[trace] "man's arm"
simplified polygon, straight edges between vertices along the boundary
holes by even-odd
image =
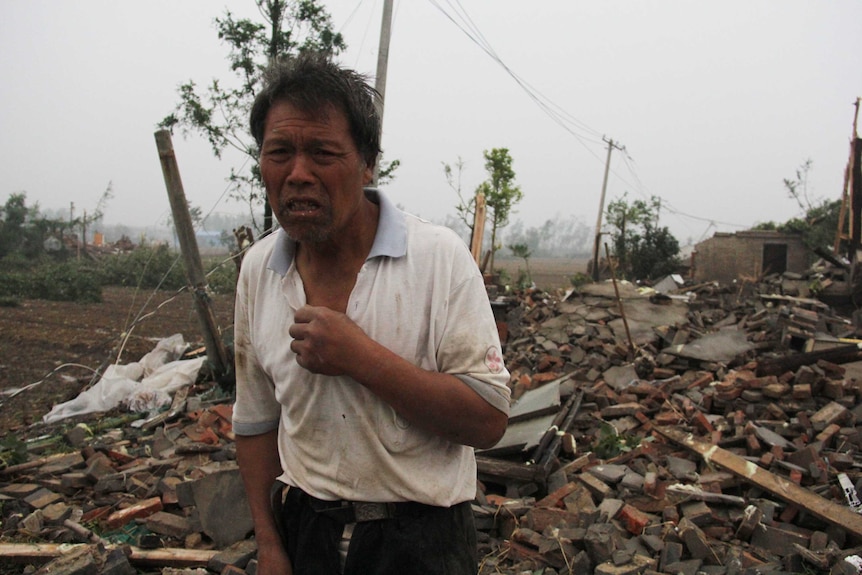
[[[425,370],[409,362],[370,338],[345,315],[323,307],[305,306],[295,313],[295,323],[288,331],[292,337],[291,350],[296,354],[299,365],[315,373],[350,376],[394,408],[400,415],[413,424],[452,442],[482,448],[491,447],[503,436],[508,420],[507,415],[490,404],[463,382],[453,375]]]
[[[237,459],[250,506],[255,532],[255,537],[258,547],[258,573],[262,575],[291,574],[292,570],[289,559],[280,538],[271,509],[270,494],[272,486],[281,471],[277,442],[277,429],[263,434],[251,436],[236,435]]]

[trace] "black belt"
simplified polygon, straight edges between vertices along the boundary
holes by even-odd
[[[295,496],[298,491],[298,497],[308,503],[315,512],[325,515],[345,524],[390,519],[397,517],[415,517],[420,516],[432,510],[441,508],[435,506],[414,502],[389,502],[385,503],[369,502],[360,502],[341,500],[330,501],[316,498],[297,488],[288,486],[288,497]]]

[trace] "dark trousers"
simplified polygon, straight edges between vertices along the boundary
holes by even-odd
[[[465,502],[448,508],[414,504],[402,507],[394,518],[356,522],[350,542],[343,575],[476,575],[478,568],[477,540],[470,503]],[[297,488],[290,488],[285,499],[281,517],[286,535],[287,552],[292,562],[294,575],[337,575],[341,572],[337,547],[345,524],[339,517],[316,510],[320,503]]]

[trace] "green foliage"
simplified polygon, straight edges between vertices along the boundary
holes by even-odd
[[[800,235],[805,246],[811,250],[820,249],[831,250],[834,244],[836,233],[839,227],[841,200],[813,200],[809,197],[808,186],[808,177],[813,165],[812,159],[807,159],[796,171],[796,177],[792,179],[783,178],[783,183],[790,197],[796,201],[803,213],[802,217],[794,217],[782,223],[778,223],[770,221],[757,224],[752,230],[777,231],[783,233]]]
[[[610,424],[606,422],[601,422],[594,442],[591,447],[597,457],[604,460],[611,459],[623,453],[630,451],[635,448],[640,444],[640,438],[632,434],[625,433],[621,434]]]
[[[783,233],[800,235],[805,246],[811,250],[820,249],[832,250],[838,225],[841,206],[841,200],[827,201],[825,200],[807,210],[804,218],[794,217],[782,223],[770,222],[758,223],[752,230],[775,231]]]
[[[475,195],[469,199],[465,199],[462,194],[461,179],[465,164],[464,160],[459,156],[454,165],[458,172],[454,171],[452,165],[442,162],[444,174],[448,185],[457,194],[459,202],[456,206],[456,210],[458,217],[467,227],[472,235],[474,226],[475,208]]]
[[[28,269],[4,270],[0,273],[0,298],[27,298],[54,301],[101,302],[102,277],[99,270],[91,261],[71,260],[60,262],[55,262],[48,260],[34,265]]]
[[[516,282],[516,286],[520,288],[526,288],[532,286],[533,283],[530,270],[529,259],[532,255],[527,243],[511,244],[508,247],[516,257],[524,259],[526,267],[526,272],[522,272],[519,268],[519,276]]]
[[[211,270],[206,273],[208,287],[213,293],[224,294],[230,294],[235,293],[237,278],[237,269],[233,259],[223,261],[204,263],[204,268]]]
[[[28,453],[26,444],[17,437],[13,432],[0,439],[0,469],[26,462],[27,461]]]
[[[377,187],[382,187],[391,183],[395,179],[397,170],[400,166],[400,160],[396,159],[390,162],[386,162],[381,159],[379,163]]]
[[[42,251],[42,245],[41,230],[32,223],[39,217],[38,206],[26,206],[26,192],[10,194],[4,206],[0,210],[0,259],[12,254],[19,254],[26,258],[33,257]]]
[[[611,233],[613,244],[613,254],[618,260],[618,273],[623,277],[631,279],[655,279],[676,271],[679,263],[676,257],[679,252],[679,244],[667,228],[658,226],[660,200],[654,196],[648,201],[636,200],[629,204],[625,195],[621,198],[609,203],[607,210],[607,222],[616,229]]]
[[[507,148],[496,148],[484,151],[485,165],[489,178],[478,186],[476,192],[484,194],[486,207],[491,221],[491,253],[490,266],[493,270],[494,260],[494,254],[497,249],[497,232],[508,224],[514,205],[520,202],[523,198],[523,193],[518,185],[514,185],[515,173],[512,166],[513,160]]]
[[[136,287],[148,289],[178,289],[188,284],[180,255],[163,244],[152,247],[140,247],[130,252],[119,254],[102,260],[102,272],[105,285],[110,285]]]
[[[581,272],[577,272],[569,278],[571,285],[576,289],[581,287],[587,284],[592,282],[592,278],[588,275]]]
[[[179,289],[188,283],[180,256],[165,245],[142,247],[130,252],[104,257],[95,262],[88,259],[75,259],[65,249],[49,254],[43,248],[44,240],[50,236],[61,237],[70,223],[43,217],[36,206],[27,207],[25,193],[11,194],[0,212],[0,305],[11,306],[26,298],[59,301],[98,302],[102,300],[101,289],[104,285],[128,286],[149,289]],[[219,293],[234,293],[236,280],[236,267],[232,261],[222,262],[210,262],[210,269],[215,268],[209,278],[210,288]],[[111,195],[110,184],[94,213],[99,217],[104,203]],[[74,225],[84,225],[95,220],[89,217],[73,220]]]
[[[255,97],[260,89],[264,70],[271,61],[303,51],[315,51],[338,55],[346,46],[343,37],[333,29],[330,16],[319,0],[255,0],[264,23],[235,18],[229,11],[215,21],[219,39],[229,48],[228,63],[238,82],[233,88],[214,78],[203,91],[192,79],[179,87],[180,101],[175,110],[160,122],[160,127],[172,128],[179,125],[185,133],[195,132],[209,140],[214,156],[219,157],[228,146],[239,150],[249,158],[248,169],[230,170],[231,197],[248,203],[250,207],[259,205],[265,198],[260,178],[257,146],[248,133],[248,115]],[[264,225],[269,228],[271,216],[267,206]]]

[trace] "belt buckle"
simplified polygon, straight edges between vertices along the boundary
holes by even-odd
[[[394,507],[386,503],[355,502],[352,504],[356,522],[363,522],[387,519],[394,517],[393,511]]]

